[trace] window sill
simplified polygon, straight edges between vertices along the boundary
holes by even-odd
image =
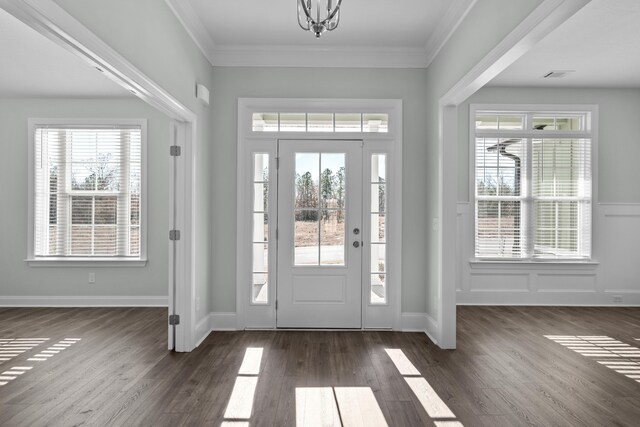
[[[133,258],[119,258],[115,257],[95,258],[69,257],[48,257],[46,258],[30,258],[25,260],[28,266],[33,267],[142,267],[146,266],[147,259]]]
[[[472,269],[594,269],[598,267],[600,263],[596,260],[592,259],[586,260],[558,260],[554,259],[550,260],[505,260],[485,259],[473,258],[469,260],[469,264]]]

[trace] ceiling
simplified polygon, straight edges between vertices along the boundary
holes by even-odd
[[[493,80],[489,86],[540,87],[605,87],[636,88],[640,87],[640,0],[593,0],[540,42],[532,49]],[[570,70],[574,71],[561,78],[543,78],[542,76],[553,70]]]
[[[476,0],[344,0],[342,4],[340,25],[335,31],[326,33],[318,40],[312,33],[303,31],[299,28],[296,17],[296,0],[280,0],[276,1],[252,0],[219,1],[203,0],[166,0],[169,5],[213,65],[223,66],[229,65],[344,66],[420,67],[427,65],[446,41]]]
[[[0,56],[3,60],[0,69],[0,97],[68,97],[72,98],[99,97],[127,97],[133,95],[101,74],[82,60],[51,41],[5,11],[0,8]]]

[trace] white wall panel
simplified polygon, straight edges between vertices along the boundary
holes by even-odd
[[[611,292],[640,292],[640,230],[640,204],[605,204],[599,206],[597,219],[600,230],[597,242],[599,249],[599,257],[602,263],[603,271],[603,278],[602,289]]]
[[[594,206],[593,263],[495,262],[473,262],[473,210],[469,203],[461,202],[458,206],[458,282],[457,304],[506,305],[640,305],[640,251],[636,248],[640,240],[640,204],[599,204]]]

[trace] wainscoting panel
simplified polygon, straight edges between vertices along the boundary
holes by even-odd
[[[596,292],[597,275],[588,273],[584,274],[572,273],[567,274],[545,273],[537,274],[537,288],[538,292],[556,292],[560,291],[565,292]]]
[[[599,235],[598,245],[605,249],[600,252],[603,274],[603,290],[613,292],[640,292],[640,233],[640,205],[601,205],[597,224],[604,228]]]
[[[478,262],[474,260],[474,216],[473,205],[462,201],[458,206],[458,232],[457,241],[458,265],[456,283],[458,304],[473,305],[600,305],[640,306],[640,213],[640,204],[595,204],[593,215],[592,262],[553,263],[533,262]]]
[[[517,274],[511,273],[507,274],[502,272],[488,272],[486,273],[472,273],[469,278],[469,288],[470,292],[479,292],[477,291],[492,292],[506,291],[517,292],[529,292],[529,285],[530,275],[525,273],[523,274]]]

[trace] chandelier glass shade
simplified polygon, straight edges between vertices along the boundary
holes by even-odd
[[[332,31],[338,27],[340,16],[340,9],[342,0],[297,0],[298,22],[300,26],[303,30],[313,32],[318,39],[326,31]]]

